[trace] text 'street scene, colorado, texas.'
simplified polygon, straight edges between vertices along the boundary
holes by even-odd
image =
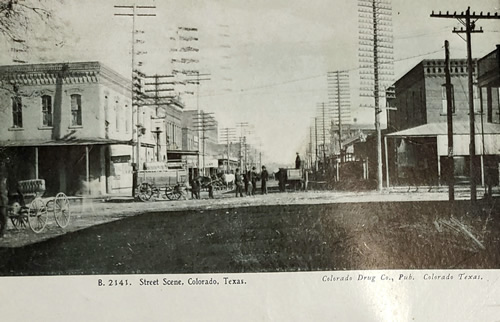
[[[84,1],[55,0],[0,0],[0,276],[36,275],[165,274],[380,270],[500,269],[500,184],[500,6],[498,0],[464,1],[343,0],[203,1],[146,0]],[[244,283],[242,278],[220,277],[220,283]]]

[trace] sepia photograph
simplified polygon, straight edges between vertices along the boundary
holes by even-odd
[[[14,314],[8,320],[29,318],[29,310],[18,317],[9,305],[27,294],[51,294],[66,303],[95,299],[76,310],[92,314],[93,320],[110,320],[110,316],[87,311],[124,296],[119,306],[125,309],[133,297],[168,300],[176,321],[329,321],[333,319],[369,321],[485,321],[500,316],[500,235],[500,0],[425,0],[290,0],[248,1],[226,0],[0,0],[0,299],[2,311]],[[434,300],[450,295],[446,302],[454,313],[446,315],[440,306],[422,304],[435,289]],[[253,314],[242,318],[233,310],[224,311],[221,303],[236,304],[245,299],[244,307]],[[215,304],[221,310],[211,314],[187,308],[198,301]],[[115,315],[124,320],[166,320],[160,315]],[[326,299],[346,304],[347,312],[332,316]],[[371,309],[360,312],[353,302],[363,298]],[[281,302],[273,311],[269,303],[289,299],[293,314]],[[42,317],[64,321],[44,307]],[[391,298],[407,299],[402,310]],[[458,303],[465,294],[471,295],[463,306]],[[298,309],[297,303],[312,304],[306,309]],[[31,309],[44,306],[45,298]]]

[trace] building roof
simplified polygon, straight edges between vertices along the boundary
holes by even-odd
[[[99,75],[127,89],[130,89],[131,81],[100,62],[96,61],[89,61],[87,62],[75,62],[53,63],[13,65],[6,65],[0,66],[0,81],[10,83],[14,82],[20,84],[26,85],[47,84],[55,84],[62,75],[65,82],[76,83],[97,82]]]
[[[394,138],[397,137],[436,137],[439,135],[447,135],[447,122],[442,122],[440,123],[432,123],[426,124],[412,128],[401,131],[388,134],[385,136]],[[477,122],[475,124],[475,131],[476,135],[483,134],[500,134],[500,124],[490,123],[484,123],[482,128],[481,123]],[[453,123],[453,135],[469,135],[470,129],[469,125],[469,121],[458,121]]]
[[[500,45],[497,45],[497,48],[482,58],[478,60],[478,80],[479,86],[484,87],[500,87]]]
[[[16,141],[12,140],[4,141],[0,141],[0,147],[26,147],[49,146],[79,146],[92,145],[115,144],[131,144],[131,141],[121,140],[116,140],[100,138],[92,138],[90,139],[80,139],[48,140],[28,140]]]

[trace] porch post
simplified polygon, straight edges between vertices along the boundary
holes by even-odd
[[[86,173],[87,193],[90,194],[90,173],[89,156],[89,147],[87,144],[85,147],[86,169]]]
[[[388,155],[387,137],[386,135],[384,138],[384,143],[385,157],[386,175],[386,187],[389,188],[390,186],[389,172]]]
[[[39,152],[38,147],[35,147],[35,179],[39,179]]]
[[[480,156],[481,164],[481,184],[484,188],[485,185],[485,181],[484,168],[484,156],[482,155]]]
[[[441,186],[441,167],[439,151],[437,151],[437,162],[438,172],[438,176],[437,180],[438,182],[438,186]]]

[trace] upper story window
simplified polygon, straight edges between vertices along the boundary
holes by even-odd
[[[82,124],[82,110],[81,95],[77,94],[73,94],[72,96],[71,94],[71,114],[72,116],[71,121],[71,125],[74,126],[81,126]]]
[[[117,100],[115,103],[115,128],[116,132],[118,132],[120,131],[121,123],[121,113],[119,105],[119,101]]]
[[[12,110],[13,122],[12,126],[15,128],[22,128],[23,126],[22,111],[22,101],[21,97],[17,96],[13,97],[12,98]]]
[[[446,90],[446,86],[444,83],[442,86],[442,114],[447,114],[447,103]],[[454,92],[454,88],[452,83],[451,86],[451,95],[452,111],[453,115],[455,113],[455,109]]]
[[[481,107],[480,92],[478,87],[474,85],[473,90],[473,104],[475,113],[481,113]]]
[[[48,95],[44,95],[43,97],[42,95],[42,125],[45,126],[49,127],[53,126],[53,116],[52,101],[52,97]]]
[[[125,105],[124,112],[126,114],[125,119],[125,131],[127,134],[130,133],[130,129],[131,123],[130,121],[131,117],[130,112],[128,106],[129,105]]]

